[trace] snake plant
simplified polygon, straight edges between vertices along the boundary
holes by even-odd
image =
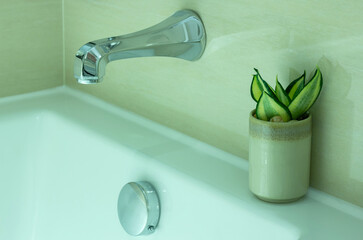
[[[310,109],[317,99],[321,91],[323,83],[322,73],[318,67],[313,76],[307,84],[305,84],[305,70],[302,75],[292,82],[284,89],[276,77],[276,85],[274,89],[262,78],[258,70],[255,68],[256,73],[253,77],[251,85],[251,97],[257,102],[256,111],[256,117],[261,120],[269,121],[273,118],[277,117],[285,122],[292,120],[297,120],[303,117],[306,112]]]

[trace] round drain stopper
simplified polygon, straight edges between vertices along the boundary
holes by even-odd
[[[156,191],[154,187],[149,183],[144,181],[138,182],[129,182],[121,189],[118,200],[118,214],[119,220],[122,226],[127,233],[134,236],[150,234],[150,233],[154,232],[157,225],[159,221],[160,213],[160,208],[159,199]]]

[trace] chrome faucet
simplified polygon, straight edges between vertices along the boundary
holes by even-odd
[[[105,74],[105,68],[108,62],[128,58],[155,56],[161,56],[174,57],[192,61],[199,59],[202,55],[206,44],[206,33],[202,22],[198,15],[192,11],[188,10],[182,10],[176,12],[170,17],[155,26],[130,34],[102,39],[90,42],[82,46],[75,55],[74,71],[74,75],[78,82],[84,84],[89,84],[101,82]]]

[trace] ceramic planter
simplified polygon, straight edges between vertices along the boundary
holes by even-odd
[[[252,111],[249,118],[249,186],[251,191],[259,198],[265,201],[274,202],[289,202],[297,200],[306,194],[309,184],[309,177],[311,149],[311,115],[304,119],[299,121],[279,122],[269,122],[257,119],[253,115],[255,111]]]

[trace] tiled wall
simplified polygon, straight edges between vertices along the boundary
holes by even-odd
[[[324,75],[324,85],[322,93],[312,110],[314,127],[311,180],[312,186],[363,207],[363,123],[363,96],[361,92],[363,88],[363,16],[360,11],[363,7],[363,1],[323,0],[272,1],[214,0],[127,1],[95,0],[64,0],[65,74],[66,85],[89,93],[178,130],[244,158],[248,158],[248,114],[255,106],[250,96],[249,88],[254,66],[259,68],[265,78],[273,85],[276,73],[284,86],[305,70],[311,73],[318,64]],[[1,44],[0,53],[11,60],[0,60],[4,71],[0,72],[0,96],[59,85],[62,73],[60,66],[62,62],[61,0],[53,1],[12,1],[10,5],[0,8],[0,32],[11,32],[5,38],[7,47]],[[201,15],[207,30],[207,47],[203,57],[197,63],[169,58],[138,58],[113,62],[108,65],[103,83],[94,85],[78,85],[73,77],[73,56],[80,46],[91,40],[128,33],[143,29],[163,20],[178,9],[194,9]],[[9,52],[21,43],[25,45],[13,55]],[[17,59],[21,52],[28,52],[21,60]],[[28,36],[21,42],[22,31]]]
[[[40,90],[61,85],[63,84],[62,31],[62,2],[58,0],[16,0],[10,1],[2,2],[0,8],[0,97]]]

